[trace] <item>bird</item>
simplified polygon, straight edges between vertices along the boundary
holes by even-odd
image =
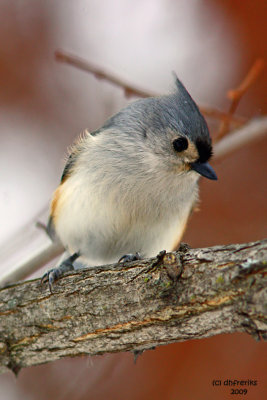
[[[92,132],[85,130],[73,144],[59,184],[52,197],[49,219],[47,229],[51,238],[62,243],[65,249],[64,258],[58,266],[46,272],[41,281],[48,282],[51,291],[54,283],[67,271],[74,269],[73,263],[78,259],[85,265],[95,266],[117,262],[126,262],[145,257],[153,257],[162,250],[174,251],[180,242],[187,225],[189,217],[198,203],[199,195],[199,180],[201,176],[211,180],[217,180],[217,174],[208,162],[212,156],[212,143],[207,124],[198,107],[183,84],[175,74],[175,88],[170,94],[140,99],[133,102],[108,119],[102,127]]]

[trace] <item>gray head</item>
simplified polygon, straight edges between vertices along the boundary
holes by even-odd
[[[143,99],[134,102],[109,119],[100,130],[95,132],[95,134],[104,129],[116,127],[121,133],[126,135],[134,141],[137,136],[141,137],[148,150],[159,156],[164,163],[174,167],[178,171],[183,172],[193,170],[210,179],[217,179],[215,172],[207,162],[212,157],[212,149],[211,140],[206,122],[194,101],[179,79],[175,76],[176,89],[174,93],[168,95]]]

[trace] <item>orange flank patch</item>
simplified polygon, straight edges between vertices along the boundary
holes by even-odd
[[[50,210],[50,215],[52,218],[55,223],[55,221],[58,215],[59,209],[59,204],[63,189],[64,183],[63,183],[61,184],[60,184],[54,193],[53,196],[51,203]]]

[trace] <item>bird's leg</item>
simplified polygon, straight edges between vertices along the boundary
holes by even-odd
[[[51,269],[44,274],[41,279],[41,284],[48,282],[49,287],[51,294],[52,292],[52,287],[55,282],[67,272],[70,271],[74,270],[73,262],[80,256],[80,252],[76,252],[66,259],[57,267]]]

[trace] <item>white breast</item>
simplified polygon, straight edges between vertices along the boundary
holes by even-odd
[[[171,252],[175,243],[179,241],[183,232],[189,215],[193,205],[197,199],[198,191],[195,173],[190,177],[179,177],[173,182],[165,182],[163,186],[156,188],[157,182],[150,186],[151,190],[140,187],[125,188],[125,191],[120,187],[103,184],[105,189],[101,188],[101,182],[97,185],[93,185],[90,178],[86,182],[84,178],[76,176],[69,178],[63,183],[59,206],[60,211],[56,220],[56,231],[62,242],[70,252],[81,252],[83,260],[92,265],[98,265],[115,262],[124,254],[139,252],[146,257],[154,256],[163,249]]]

